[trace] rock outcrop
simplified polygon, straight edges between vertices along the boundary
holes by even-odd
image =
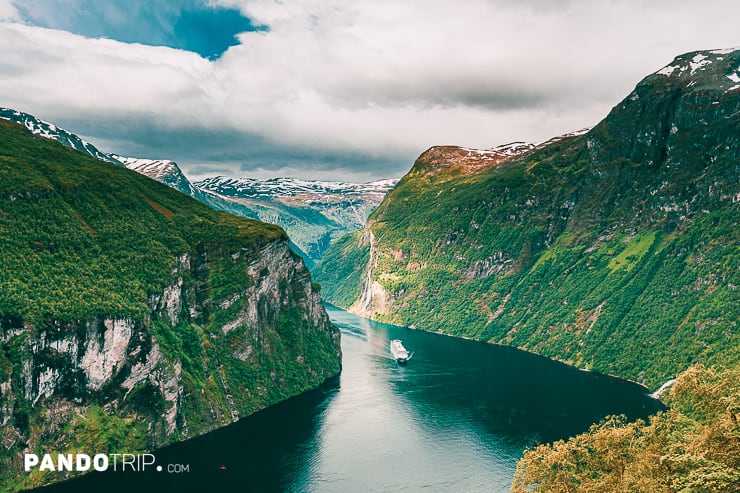
[[[286,234],[279,228],[213,211],[194,200],[124,168],[87,158],[54,142],[35,138],[15,124],[1,123],[0,128],[0,170],[7,179],[0,186],[0,217],[2,269],[0,273],[0,454],[0,490],[9,491],[60,479],[56,476],[23,472],[23,453],[63,453],[74,449],[97,453],[128,453],[149,450],[223,426],[265,407],[320,385],[340,371],[339,333],[324,311],[318,290],[301,258],[290,249]]]

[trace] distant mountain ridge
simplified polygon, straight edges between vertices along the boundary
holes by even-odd
[[[322,196],[345,193],[358,194],[369,194],[384,195],[398,180],[388,179],[365,183],[356,183],[314,180],[306,180],[291,178],[273,178],[262,180],[246,178],[233,178],[219,176],[212,178],[207,178],[194,183],[199,189],[210,191],[224,195],[254,198],[263,197],[293,197],[303,193],[312,195],[317,201]]]
[[[334,240],[349,232],[361,229],[370,213],[378,206],[387,192],[393,188],[397,180],[381,180],[364,184],[279,178],[263,180],[217,177],[195,182],[195,188],[204,194],[202,200],[219,209],[225,210],[237,215],[254,218],[284,227],[310,267],[320,260],[324,252]]]
[[[283,227],[289,235],[293,246],[311,268],[320,258],[333,240],[349,232],[362,228],[369,215],[398,180],[387,179],[368,183],[356,183],[280,178],[261,180],[248,178],[210,177],[194,183],[189,180],[175,161],[169,160],[126,157],[101,151],[75,134],[27,113],[8,108],[0,108],[0,117],[23,125],[36,135],[57,141],[97,159],[123,166],[163,183],[214,208],[244,217],[256,219]]]
[[[540,145],[516,148],[509,154],[450,146],[433,147],[423,153],[370,217],[364,229],[337,240],[314,270],[314,278],[322,284],[322,296],[329,302],[377,320],[524,348],[584,368],[619,375],[655,388],[694,363],[736,365],[740,362],[737,308],[740,304],[740,95],[740,49],[688,52],[646,78],[593,129],[559,137]]]
[[[78,136],[59,127],[54,124],[40,119],[30,114],[9,108],[0,107],[0,118],[15,122],[24,126],[34,134],[57,141],[64,145],[75,149],[97,159],[110,162],[115,164],[122,165],[122,163],[112,155],[102,152],[93,145]]]
[[[168,160],[160,160],[124,157],[113,154],[112,157],[120,162],[126,167],[151,178],[161,182],[181,192],[194,197],[197,195],[197,190],[174,161]]]

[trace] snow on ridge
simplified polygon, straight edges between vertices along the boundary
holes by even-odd
[[[248,196],[291,196],[301,193],[320,194],[335,193],[384,193],[394,186],[398,180],[391,179],[379,180],[373,182],[360,184],[356,183],[298,179],[294,178],[273,178],[262,180],[251,178],[239,178],[218,176],[204,179],[195,183],[197,188],[219,193],[237,193]]]
[[[364,184],[376,188],[392,188],[398,183],[399,179],[382,179],[371,182]]]
[[[158,180],[166,177],[179,178],[184,178],[184,176],[176,163],[170,160],[161,160],[141,158],[126,157],[115,155],[111,155],[126,166],[125,167]]]
[[[535,147],[534,144],[517,141],[486,149],[479,149],[467,147],[459,147],[459,149],[467,152],[469,157],[472,156],[476,156],[480,159],[493,160],[503,157],[508,157],[520,154],[529,150]]]
[[[563,135],[565,136],[563,137],[576,136],[583,135],[590,131],[593,127],[589,126]]]
[[[733,47],[735,48],[718,49],[709,51],[709,53],[718,55],[722,55],[729,54],[737,50],[740,50],[740,47]]]
[[[126,167],[131,168],[141,166],[171,167],[176,166],[176,162],[169,160],[161,160],[141,158],[127,157],[117,155],[113,155],[116,158],[126,165]]]
[[[52,140],[59,140],[59,138],[63,137],[71,141],[70,137],[76,137],[83,146],[88,147],[90,144],[83,139],[62,129],[51,123],[36,117],[32,115],[8,108],[0,108],[0,111],[11,111],[14,116],[21,118],[24,126],[33,133]],[[4,118],[10,120],[9,116]]]
[[[538,144],[533,147],[539,149],[549,144],[568,138],[580,136],[585,134],[590,131],[594,127],[584,127],[584,128],[574,131],[563,134],[549,139]]]
[[[687,73],[691,76],[695,75],[699,71],[710,65],[715,61],[720,61],[725,60],[723,56],[734,52],[740,49],[739,46],[734,48],[720,49],[697,52],[689,59],[687,56],[681,55],[677,57],[669,64],[654,73],[654,74],[667,76],[680,75]]]
[[[15,122],[23,125],[34,134],[51,140],[55,140],[65,146],[73,148],[83,152],[96,159],[116,163],[118,162],[112,156],[102,152],[93,145],[77,135],[33,115],[9,108],[0,107],[0,118]]]
[[[657,71],[656,74],[667,76],[667,77],[672,75],[675,70],[680,68],[680,66],[678,65],[672,65],[670,64]]]
[[[706,56],[702,54],[696,54],[690,62],[690,75],[694,75],[696,71],[707,65],[711,63],[711,60]]]

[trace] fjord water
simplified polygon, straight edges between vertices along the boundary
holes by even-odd
[[[410,491],[507,491],[518,459],[525,447],[566,437],[583,431],[606,415],[624,413],[631,419],[645,418],[663,407],[638,385],[607,376],[586,372],[523,351],[371,322],[330,306],[326,309],[342,332],[343,374],[321,388],[268,409],[228,427],[158,451],[155,456],[163,471],[95,473],[42,490],[55,492],[174,491],[250,492],[271,491],[311,492]],[[389,340],[399,337],[414,355],[408,366],[401,367],[389,356]],[[170,465],[188,465],[189,472],[169,473]]]

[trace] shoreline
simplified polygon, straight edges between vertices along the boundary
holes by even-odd
[[[580,371],[596,373],[597,374],[619,379],[636,385],[642,388],[651,397],[662,402],[660,396],[675,382],[675,378],[670,379],[664,383],[652,392],[650,388],[644,384],[625,377],[613,374],[587,368],[582,368],[567,361],[558,358],[545,355],[523,347],[486,341],[466,336],[461,336],[449,334],[438,330],[427,330],[419,328],[412,324],[412,326],[403,326],[378,320],[368,316],[359,314],[349,309],[334,305],[324,300],[325,304],[377,323],[382,323],[399,327],[406,328],[410,330],[426,332],[454,338],[461,339],[493,345],[501,347],[514,349],[536,355],[543,358],[569,366]]]

